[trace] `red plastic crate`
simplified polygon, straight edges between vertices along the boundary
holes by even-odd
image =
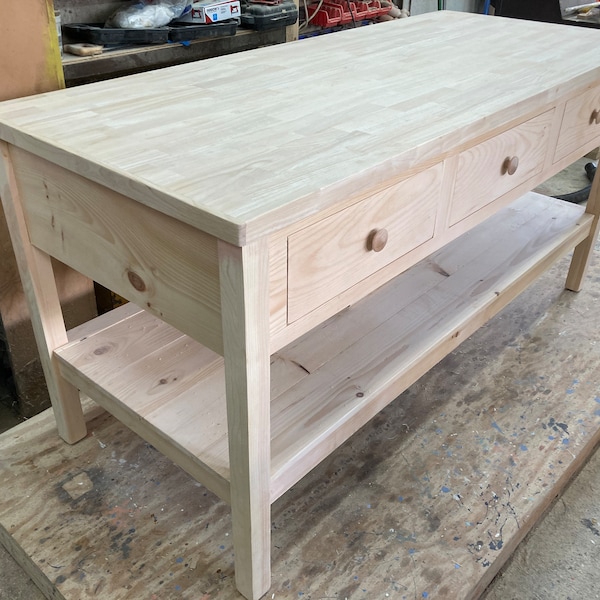
[[[363,15],[361,18],[368,20],[373,19],[379,16],[386,14],[391,10],[392,6],[383,6],[379,0],[368,0],[356,3],[357,7],[357,12]]]
[[[353,19],[353,12],[352,7],[353,3],[349,3],[344,0],[327,0],[324,2],[324,6],[326,5],[336,7],[341,11],[341,16],[340,25],[345,24],[351,23]]]
[[[366,1],[362,2],[356,2],[357,12],[361,15],[361,19],[367,20],[375,17],[375,13],[371,9],[371,3]]]
[[[387,6],[382,5],[381,0],[371,0],[368,2],[370,5],[370,9],[377,12],[377,16],[386,14],[391,11],[392,7],[391,5]]]
[[[328,5],[324,4],[317,10],[318,5],[314,4],[307,7],[308,16],[312,25],[313,24],[322,27],[329,27],[341,24],[342,14],[341,9],[337,6]]]
[[[307,6],[308,15],[312,24],[322,27],[330,27],[336,25],[342,25],[350,23],[354,20],[358,21],[374,19],[379,16],[387,13],[391,10],[392,6],[382,6],[380,0],[369,0],[348,2],[345,0],[325,0],[317,12],[318,3]],[[310,16],[314,14],[314,18]]]
[[[356,20],[367,20],[372,17],[369,16],[369,2],[352,2],[354,15]]]

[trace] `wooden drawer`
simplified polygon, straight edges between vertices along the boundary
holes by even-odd
[[[449,223],[450,227],[542,171],[554,109],[538,116],[469,149],[460,154],[452,195]]]
[[[595,87],[567,102],[560,130],[559,137],[554,158],[555,162],[567,156],[600,136],[600,87]]]
[[[292,234],[288,238],[288,322],[292,322],[301,317],[433,237],[440,195],[443,167],[441,163],[410,178],[381,191],[322,220]],[[384,244],[385,233],[388,239]]]

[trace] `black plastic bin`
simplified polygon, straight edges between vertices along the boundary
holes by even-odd
[[[243,26],[257,30],[266,30],[293,25],[298,20],[298,9],[293,0],[284,0],[279,4],[246,3],[242,6],[241,23]]]
[[[167,43],[169,38],[169,27],[136,29],[124,28],[110,28],[105,27],[101,24],[82,24],[75,23],[63,25],[63,31],[70,39],[85,42],[101,45],[128,44],[148,44]]]
[[[178,42],[189,41],[199,39],[227,36],[234,36],[239,22],[235,19],[209,24],[170,23],[169,28],[169,39],[174,42]]]

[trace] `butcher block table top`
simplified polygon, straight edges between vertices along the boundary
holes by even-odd
[[[37,153],[54,162],[234,244],[241,245],[325,208],[345,193],[368,189],[450,150],[478,135],[483,122],[488,129],[513,119],[542,100],[550,102],[569,86],[586,84],[597,76],[590,68],[600,69],[597,30],[513,20],[499,27],[499,18],[442,11],[336,34],[97,83],[1,104],[0,109],[0,138]]]

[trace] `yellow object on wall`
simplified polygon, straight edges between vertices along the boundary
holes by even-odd
[[[0,5],[0,100],[4,100],[64,88],[65,86],[54,13],[53,0],[4,0]]]

